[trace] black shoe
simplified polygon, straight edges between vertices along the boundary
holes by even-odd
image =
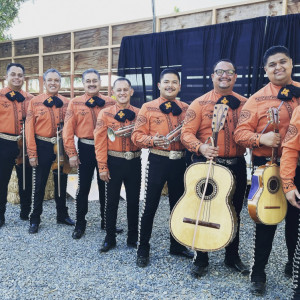
[[[29,230],[27,231],[31,234],[34,234],[38,232],[39,226],[38,224],[30,224]]]
[[[128,242],[127,240],[127,245],[129,248],[133,248],[137,249],[138,242]]]
[[[72,238],[75,239],[80,239],[84,234],[85,230],[77,229],[75,229],[72,234]]]
[[[4,219],[0,219],[0,228],[5,224],[5,220]]]
[[[263,296],[265,292],[266,286],[265,282],[264,282],[258,281],[260,282],[251,282],[250,291],[252,295],[257,296]]]
[[[149,257],[141,256],[138,255],[137,257],[136,264],[138,267],[143,268],[147,266],[148,266],[149,262]]]
[[[176,251],[172,250],[170,250],[170,254],[173,255],[189,258],[193,258],[194,257],[194,253],[191,251],[187,249],[183,249],[183,250]]]
[[[112,242],[109,242],[105,241],[102,246],[102,248],[100,248],[100,252],[108,252],[108,251],[116,246],[116,241]]]
[[[193,264],[191,270],[191,274],[195,277],[202,277],[207,274],[208,270],[208,266],[200,266]]]
[[[66,219],[57,219],[57,223],[59,224],[63,224],[71,226],[74,226],[75,224],[75,222],[69,217],[64,218]]]
[[[292,278],[293,268],[293,263],[290,261],[288,261],[285,266],[284,272],[286,277],[288,278]]]
[[[250,271],[248,267],[244,264],[243,263],[239,258],[235,258],[237,259],[229,260],[225,259],[224,262],[226,266],[242,274],[243,275],[249,275],[250,273]]]

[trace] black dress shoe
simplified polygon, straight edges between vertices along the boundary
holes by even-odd
[[[191,251],[187,249],[183,249],[185,250],[173,251],[175,250],[170,250],[170,254],[173,255],[189,258],[193,258],[194,257],[194,253]]]
[[[63,224],[71,226],[74,226],[75,224],[75,222],[69,217],[64,218],[66,219],[57,219],[57,223],[59,224]]]
[[[120,234],[123,233],[124,230],[121,228],[116,227],[116,234]]]
[[[0,228],[5,224],[5,220],[4,219],[0,219]]]
[[[137,249],[138,242],[127,242],[127,246],[130,248],[134,248]]]
[[[83,236],[85,231],[80,229],[75,229],[72,234],[72,238],[75,239],[79,239]]]
[[[193,276],[199,278],[197,277],[202,277],[207,274],[208,270],[208,266],[200,266],[193,264],[191,269],[191,273]]]
[[[249,275],[250,273],[250,271],[248,267],[244,264],[243,263],[238,257],[237,259],[231,260],[226,260],[225,258],[224,262],[226,266],[236,271],[241,273],[243,275]]]
[[[30,224],[29,230],[27,231],[31,234],[34,234],[38,232],[39,226],[38,224]]]
[[[284,272],[286,277],[288,278],[292,278],[293,267],[293,263],[289,261],[288,261],[285,266]]]
[[[116,246],[116,241],[112,242],[107,242],[105,241],[102,246],[102,248],[100,248],[100,252],[108,252],[108,251]]]
[[[138,255],[137,257],[136,264],[138,267],[143,268],[147,266],[148,266],[149,262],[149,257],[141,256]]]
[[[252,295],[259,296],[263,296],[265,292],[266,286],[265,282],[251,282],[250,291]]]

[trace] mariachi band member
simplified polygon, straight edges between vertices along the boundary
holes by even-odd
[[[82,73],[82,80],[85,94],[70,101],[66,115],[65,124],[63,131],[63,137],[65,150],[69,158],[70,166],[78,168],[78,186],[76,196],[76,222],[75,229],[71,236],[75,239],[80,239],[84,234],[86,227],[86,221],[85,217],[88,211],[88,197],[95,168],[97,169],[97,180],[99,192],[99,196],[101,217],[101,228],[104,229],[105,184],[104,181],[100,180],[95,153],[94,141],[94,137],[93,133],[95,128],[98,115],[102,109],[115,104],[114,100],[99,93],[101,86],[100,74],[94,69],[88,69]],[[78,151],[75,145],[74,136],[78,137]]]
[[[24,81],[24,75],[25,71],[23,65],[15,63],[11,63],[7,65],[6,78],[8,86],[0,90],[0,228],[5,224],[5,215],[7,199],[8,186],[14,165],[15,166],[18,179],[18,183],[20,200],[20,218],[23,220],[27,220],[31,209],[31,190],[32,182],[31,167],[28,165],[25,166],[25,190],[23,190],[23,161],[21,165],[16,165],[16,160],[20,153],[21,149],[18,148],[18,141],[23,138],[21,137],[22,123],[25,119],[29,102],[33,96],[22,90],[22,88]]]
[[[30,222],[29,233],[33,234],[38,232],[43,206],[43,200],[46,186],[51,166],[53,162],[58,155],[54,153],[54,144],[58,143],[57,138],[57,134],[58,126],[62,126],[69,100],[58,93],[61,85],[61,74],[55,69],[48,69],[43,76],[46,92],[35,97],[30,101],[27,113],[25,130],[28,155],[30,164],[33,168],[33,190],[32,194],[33,204],[33,209],[30,216]],[[62,173],[61,170],[53,170],[53,174],[55,187],[55,198],[57,214],[57,223],[68,225],[75,225],[74,221],[69,217],[66,202],[67,174]],[[61,172],[60,177],[60,182],[58,182],[59,176],[58,172]]]
[[[272,148],[278,147],[278,157],[281,157],[281,145],[282,141],[285,137],[293,111],[300,104],[299,91],[300,83],[293,81],[291,77],[293,65],[288,49],[282,46],[273,46],[266,51],[263,58],[264,68],[270,82],[256,93],[252,95],[244,106],[241,112],[238,125],[234,137],[236,142],[242,146],[253,149],[253,165],[258,166],[265,165],[272,155]],[[251,278],[251,285],[250,290],[253,295],[263,295],[265,292],[265,286],[266,278],[265,267],[268,261],[277,225],[256,224],[255,242],[254,249],[254,263],[252,267]],[[291,278],[292,272],[292,262],[295,250],[297,237],[299,210],[288,202],[288,207],[287,214],[285,218],[285,231],[286,243],[288,251],[288,261],[285,267],[285,274]],[[267,112],[270,107],[279,108],[279,133],[274,132],[272,126],[268,126]],[[283,190],[286,192],[290,191],[290,187],[289,182],[283,181]]]
[[[184,155],[184,147],[179,140],[169,144],[166,139],[165,136],[180,125],[184,119],[188,104],[175,99],[180,90],[180,77],[177,71],[172,69],[166,69],[161,72],[158,87],[160,91],[160,97],[157,99],[143,105],[138,115],[134,130],[132,136],[132,141],[137,147],[144,148],[150,148],[146,173],[146,180],[144,204],[140,221],[139,234],[139,239],[137,253],[137,266],[141,267],[145,267],[149,264],[150,240],[153,224],[154,217],[159,203],[162,190],[166,181],[168,185],[170,209],[171,210],[184,192],[184,185],[183,178],[186,167]],[[170,235],[170,254],[193,258],[193,253],[180,244]]]
[[[100,252],[107,252],[116,245],[116,224],[118,207],[122,182],[124,182],[126,193],[128,230],[127,243],[128,247],[136,248],[137,244],[138,236],[139,199],[141,178],[141,150],[131,142],[131,134],[139,109],[130,104],[130,99],[134,91],[131,86],[131,82],[125,78],[118,78],[113,85],[113,93],[116,99],[116,104],[100,111],[98,116],[96,128],[94,132],[96,157],[101,180],[105,181],[106,187],[105,219],[106,231],[106,235]],[[126,132],[118,136],[118,129]],[[110,132],[110,138],[108,138],[108,129]]]
[[[233,134],[237,124],[240,112],[247,99],[233,91],[237,76],[234,63],[227,59],[222,59],[214,65],[213,72],[211,76],[213,84],[213,90],[194,100],[187,111],[183,127],[181,133],[181,140],[184,146],[190,151],[194,153],[193,158],[193,163],[198,162],[204,162],[210,159],[215,159],[216,163],[227,167],[234,175],[236,182],[236,188],[232,198],[232,203],[235,209],[237,217],[237,230],[236,235],[232,241],[225,249],[225,265],[244,275],[249,274],[248,268],[241,260],[238,252],[239,247],[240,214],[242,209],[247,182],[246,165],[244,154],[246,149],[236,144],[233,139]],[[215,104],[225,104],[229,107],[224,127],[218,134],[218,138],[217,145],[213,146],[205,141],[212,136],[212,119]],[[207,271],[209,262],[208,253],[206,252],[197,251],[197,256],[192,267],[192,274],[198,277],[205,275]]]

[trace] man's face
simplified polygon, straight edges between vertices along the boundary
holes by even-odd
[[[166,74],[165,73],[161,80],[158,84],[158,87],[160,91],[160,96],[168,100],[174,100],[178,94],[181,88],[180,83],[178,78],[175,74],[169,73]]]
[[[84,77],[83,83],[84,89],[87,94],[91,96],[94,96],[98,94],[100,90],[101,86],[101,82],[96,73],[87,73]]]
[[[276,85],[283,86],[290,83],[291,79],[292,69],[293,68],[292,59],[288,57],[283,53],[278,53],[269,57],[266,64],[264,68],[267,75],[269,79],[272,83]]]
[[[57,94],[60,88],[61,84],[61,80],[59,75],[55,72],[51,72],[47,74],[44,82],[44,86],[46,90],[47,94],[52,95],[52,96]]]
[[[234,85],[236,81],[237,75],[232,64],[228,62],[222,61],[215,66],[214,72],[211,76],[214,88],[216,91],[221,93],[224,92],[231,92],[233,89]]]
[[[18,91],[22,88],[24,81],[24,75],[23,71],[20,67],[12,66],[8,71],[7,76],[6,74],[6,79],[8,83],[8,87],[12,89],[13,90]]]
[[[133,94],[134,90],[130,87],[127,81],[123,80],[121,82],[121,80],[116,82],[114,87],[113,90],[113,94],[115,95],[117,103],[122,106],[125,106],[130,103],[130,99]]]

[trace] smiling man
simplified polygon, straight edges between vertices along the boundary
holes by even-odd
[[[287,131],[293,111],[300,103],[300,95],[299,91],[300,83],[293,81],[291,77],[293,65],[288,49],[282,46],[273,46],[266,51],[263,58],[264,68],[267,75],[270,81],[266,86],[250,97],[244,106],[240,115],[239,123],[235,132],[235,141],[243,147],[247,147],[253,150],[253,162],[254,168],[267,163],[272,155],[272,148],[278,147],[278,157],[281,157],[281,144],[286,135]],[[277,226],[275,225],[256,224],[254,252],[254,263],[252,267],[251,278],[251,292],[255,295],[263,295],[265,292],[266,275],[265,270],[272,248],[272,244]],[[288,277],[292,277],[292,265],[297,239],[297,235],[299,214],[299,209],[288,203],[288,209],[285,221],[285,235],[288,254],[288,261],[285,267],[285,273]],[[274,132],[273,126],[268,125],[267,112],[270,107],[279,108],[279,133]],[[284,181],[283,187],[285,192],[289,192],[289,183]]]

